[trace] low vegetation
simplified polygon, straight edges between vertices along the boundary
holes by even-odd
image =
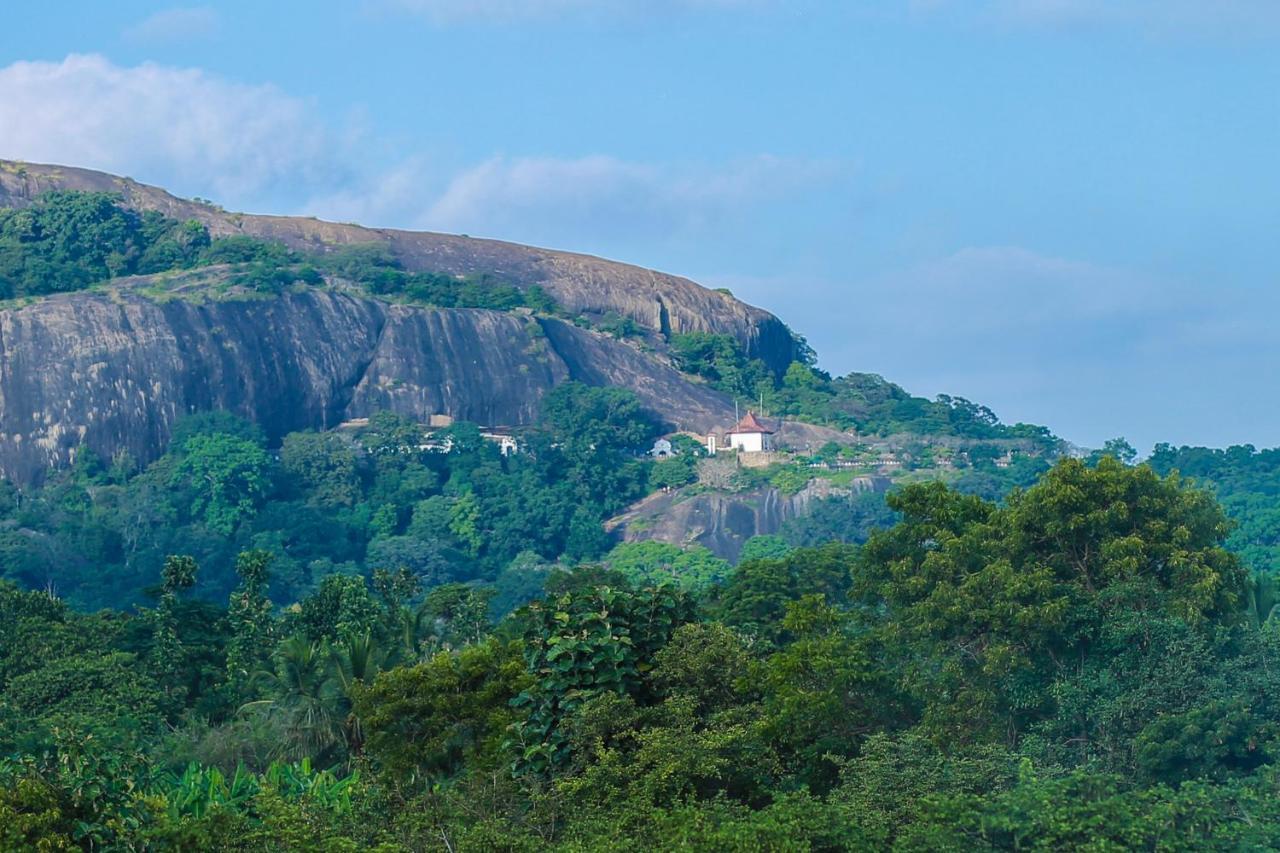
[[[347,247],[320,254],[296,252],[279,243],[245,236],[211,237],[206,227],[194,220],[179,222],[152,211],[141,213],[122,206],[118,197],[108,193],[57,191],[42,194],[30,208],[0,210],[0,299],[26,298],[85,289],[120,277],[174,272],[228,264],[227,283],[250,292],[276,294],[295,284],[317,286],[328,280],[340,280],[381,298],[396,299],[434,307],[509,310],[522,308],[553,314],[556,304],[537,286],[523,290],[488,276],[459,277],[432,273],[409,273],[386,249],[376,246]]]

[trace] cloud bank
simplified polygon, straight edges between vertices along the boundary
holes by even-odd
[[[0,157],[83,166],[124,174],[188,193],[235,199],[254,199],[269,191],[325,186],[342,172],[335,158],[335,135],[316,118],[312,106],[271,86],[237,84],[196,69],[178,69],[149,63],[122,68],[97,55],[73,55],[60,62],[18,62],[0,69]]]
[[[73,55],[60,62],[18,62],[0,69],[0,157],[89,167],[133,177],[184,195],[208,196],[231,208],[314,214],[337,220],[488,235],[590,251],[613,249],[624,238],[662,239],[671,235],[719,233],[727,238],[733,219],[747,209],[815,189],[842,173],[839,164],[756,156],[719,163],[674,164],[630,161],[599,154],[566,157],[497,155],[477,163],[446,166],[414,153],[390,154],[381,161],[365,152],[381,148],[355,127],[332,126],[321,119],[315,105],[271,86],[239,84],[202,71],[147,64],[123,68],[98,55]]]
[[[559,235],[583,234],[606,240],[623,236],[658,237],[673,233],[694,234],[718,229],[734,218],[736,211],[817,188],[843,172],[838,164],[760,156],[725,163],[685,165],[639,163],[602,155],[575,158],[525,157],[495,157],[455,175],[420,220],[421,226],[474,233],[513,234],[517,239],[546,240]]]

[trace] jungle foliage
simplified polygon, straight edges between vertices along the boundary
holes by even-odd
[[[1185,446],[1176,449],[1167,444],[1158,444],[1148,462],[1156,470],[1162,473],[1177,471],[1212,490],[1235,526],[1228,538],[1228,546],[1241,555],[1253,569],[1273,575],[1280,572],[1280,449],[1259,450],[1249,445],[1232,446],[1224,450]]]
[[[1178,478],[1104,457],[1091,464],[1067,460],[999,505],[934,483],[907,486],[888,498],[897,523],[871,531],[865,544],[792,548],[780,539],[756,543],[758,555],[686,589],[666,581],[675,555],[631,548],[568,570],[521,556],[518,571],[540,582],[531,602],[494,621],[490,588],[471,582],[429,587],[408,567],[329,576],[293,605],[271,598],[278,566],[265,551],[246,550],[236,561],[238,585],[219,603],[196,598],[204,566],[183,555],[155,561],[152,603],[130,612],[78,613],[50,594],[0,583],[0,755],[0,846],[10,849],[604,850],[624,843],[646,849],[974,850],[1081,849],[1260,850],[1279,845],[1280,622],[1256,611],[1253,577],[1224,545],[1231,526],[1213,497]],[[384,422],[382,452],[399,455],[405,426]],[[365,492],[356,485],[318,492],[339,506]],[[352,469],[336,464],[305,469],[345,483]]]
[[[505,455],[471,423],[433,431],[391,413],[376,414],[361,430],[288,433],[274,449],[254,426],[225,413],[203,413],[178,422],[167,453],[143,468],[125,454],[107,461],[82,448],[72,468],[54,474],[40,487],[20,491],[0,483],[0,576],[32,589],[50,589],[83,610],[138,604],[167,554],[189,553],[202,567],[194,593],[204,599],[221,600],[240,582],[235,569],[237,553],[260,549],[274,555],[270,593],[283,604],[299,600],[331,575],[371,575],[376,570],[406,568],[427,588],[450,582],[493,581],[508,608],[530,597],[522,572],[507,570],[522,553],[546,564],[596,558],[613,546],[601,522],[649,491],[652,463],[641,454],[661,429],[628,391],[564,383],[545,397],[540,427],[519,435],[520,453]]]

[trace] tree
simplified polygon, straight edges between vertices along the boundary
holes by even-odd
[[[388,670],[354,692],[354,712],[363,722],[368,753],[394,778],[404,781],[449,778],[465,767],[478,771],[496,770],[504,758],[500,745],[507,730],[518,718],[519,712],[512,708],[509,701],[531,683],[515,646],[491,639],[456,651],[444,651],[417,665]]]
[[[281,450],[281,462],[285,471],[297,479],[307,492],[309,500],[319,506],[329,508],[355,505],[360,495],[360,487],[355,449],[349,439],[332,432],[316,433],[290,433],[285,437]]]
[[[177,603],[179,593],[194,586],[198,567],[193,557],[172,555],[165,559],[161,574],[162,579],[160,599],[155,618],[156,622],[151,656],[154,667],[167,691],[172,692],[179,686],[173,682],[181,668],[182,651],[178,631]]]
[[[466,491],[451,503],[449,514],[449,531],[457,540],[468,548],[472,556],[478,555],[484,543],[480,530],[481,518],[481,511],[479,503],[471,491]]]
[[[701,332],[671,334],[669,339],[672,355],[677,367],[684,372],[707,379],[711,385],[731,395],[754,400],[762,389],[773,390],[774,378],[762,360],[748,358],[738,340],[731,335]]]
[[[671,589],[650,589],[632,593],[598,586],[582,591],[565,593],[553,602],[535,602],[529,606],[529,625],[525,638],[525,660],[534,684],[513,700],[513,706],[522,709],[523,717],[507,743],[515,757],[514,768],[520,774],[549,775],[567,766],[573,752],[570,739],[560,726],[564,719],[594,696],[605,693],[645,695],[641,667],[649,668],[655,653],[664,646],[678,626],[690,620],[693,611],[689,601]]]
[[[581,508],[573,514],[564,546],[564,555],[571,560],[581,561],[596,558],[605,552],[611,543],[610,537],[592,511],[586,508]]]
[[[856,755],[863,739],[876,732],[888,731],[910,719],[908,703],[895,685],[892,671],[883,665],[885,656],[876,636],[862,632],[847,614],[827,604],[822,594],[808,594],[788,605],[782,628],[791,641],[754,670],[754,680],[763,684],[765,736],[783,755],[797,777],[815,792],[825,792],[836,780],[841,759]]]
[[[245,520],[254,514],[267,493],[270,460],[260,446],[250,441],[223,434],[192,436],[183,446],[183,456],[173,475],[172,485],[189,485],[192,491],[189,513],[201,520],[209,529],[228,536]]]
[[[651,443],[657,433],[657,425],[642,408],[634,393],[622,388],[596,388],[572,381],[563,383],[548,393],[542,400],[541,423],[553,440],[564,445],[567,455],[575,459],[641,450]]]
[[[652,465],[649,476],[649,488],[656,490],[671,490],[680,488],[697,480],[697,458],[691,454],[683,454],[667,459],[659,460]]]
[[[717,557],[705,547],[699,546],[683,548],[667,543],[652,541],[620,543],[601,559],[604,564],[622,573],[634,585],[639,587],[653,585],[669,584],[688,591],[702,590],[725,579],[731,571],[730,563]]]
[[[911,486],[889,497],[890,506],[904,516],[895,528],[873,534],[860,554],[855,589],[876,629],[891,637],[901,659],[903,689],[923,704],[925,727],[954,742],[993,737],[1014,746],[1029,726],[1055,713],[1054,681],[1099,651],[1107,628],[1141,613],[1144,620],[1171,616],[1197,629],[1233,620],[1243,595],[1245,575],[1237,560],[1220,547],[1228,526],[1220,511],[1206,494],[1186,487],[1177,477],[1161,478],[1144,465],[1133,469],[1106,457],[1093,470],[1077,460],[1062,461],[1032,489],[1011,495],[1005,508],[957,494],[940,484]]]
[[[713,612],[721,622],[768,643],[778,643],[786,637],[785,619],[789,605],[809,595],[820,595],[827,603],[837,606],[844,605],[856,552],[850,547],[834,543],[818,548],[795,549],[780,559],[760,559],[741,562],[724,585],[713,590],[711,605]]]
[[[685,624],[676,629],[668,643],[654,655],[654,668],[649,677],[660,694],[670,698],[691,700],[697,713],[706,718],[744,703],[752,691],[747,687],[752,659],[748,646],[740,635],[716,622]]]
[[[279,721],[285,738],[280,745],[280,756],[293,760],[334,755],[336,749],[347,746],[344,728],[345,712],[340,684],[333,676],[332,659],[327,644],[312,642],[301,636],[295,635],[282,641],[272,657],[270,666],[253,672],[253,686],[270,698],[251,701],[242,707],[242,712],[263,713]]]
[[[427,595],[422,608],[425,617],[433,627],[436,635],[446,647],[455,647],[480,642],[488,632],[491,626],[488,615],[490,602],[494,595],[493,587],[477,587],[459,583],[451,583],[434,588]]]
[[[373,598],[363,577],[356,575],[333,574],[326,577],[321,581],[319,588],[300,603],[294,618],[296,629],[310,641],[334,641],[364,636],[373,630],[384,614],[383,610]]]
[[[434,586],[465,573],[464,569],[468,561],[465,555],[435,540],[423,540],[408,535],[375,540],[369,547],[366,564],[370,569],[392,571],[405,569],[424,586]]]
[[[181,417],[175,422],[170,436],[169,447],[170,451],[182,451],[189,440],[200,436],[210,436],[227,435],[264,447],[266,440],[261,428],[256,424],[231,412],[220,410],[198,412]]]
[[[745,562],[762,559],[782,559],[789,555],[793,549],[783,537],[773,534],[758,534],[748,539],[744,542],[738,558],[740,562]]]
[[[241,552],[236,561],[236,572],[241,582],[231,596],[226,616],[231,627],[231,635],[227,647],[227,668],[229,681],[242,691],[254,673],[268,656],[273,645],[274,625],[271,612],[272,606],[266,594],[272,555],[264,551]]]
[[[1094,467],[1105,457],[1110,457],[1126,465],[1132,465],[1136,462],[1138,455],[1137,451],[1123,436],[1105,441],[1103,448],[1094,451],[1087,457],[1086,464]]]

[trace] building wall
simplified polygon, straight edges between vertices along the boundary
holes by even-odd
[[[788,457],[784,454],[768,451],[763,452],[749,453],[741,453],[737,458],[738,464],[745,468],[766,468],[775,463],[780,463],[788,461]]]
[[[728,437],[730,447],[746,453],[758,453],[773,450],[772,436],[768,434],[756,433],[731,433]]]

